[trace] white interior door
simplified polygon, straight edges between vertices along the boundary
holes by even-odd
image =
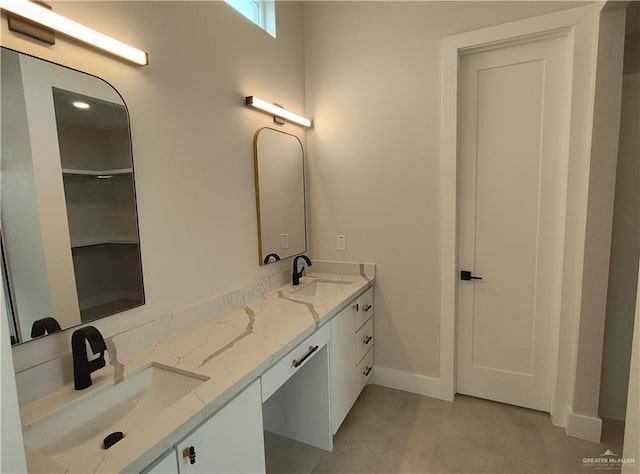
[[[567,168],[569,69],[567,36],[557,36],[463,55],[460,60],[459,103],[460,107],[459,267],[483,279],[459,280],[457,392],[549,412],[550,403],[552,359],[555,355],[557,326],[560,302],[560,285]]]

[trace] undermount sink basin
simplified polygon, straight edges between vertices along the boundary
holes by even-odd
[[[84,395],[31,423],[23,432],[25,445],[55,460],[62,461],[69,456],[87,455],[98,450],[104,452],[103,441],[106,436],[117,431],[123,432],[126,440],[127,434],[134,430],[206,381],[207,377],[201,377],[169,367],[153,364],[126,376],[122,382],[97,387]]]
[[[346,286],[352,284],[352,281],[326,280],[315,280],[293,291],[292,294],[310,296],[315,296],[322,297],[329,296],[344,290]]]

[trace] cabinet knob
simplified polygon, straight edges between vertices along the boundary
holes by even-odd
[[[195,464],[196,460],[196,454],[194,445],[186,448],[183,451],[183,458],[189,458],[190,465],[191,464]]]

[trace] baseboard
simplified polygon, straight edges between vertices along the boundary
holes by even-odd
[[[600,413],[600,418],[604,421],[602,422],[606,421],[616,423],[625,423],[626,421],[626,417],[624,417],[620,418],[619,416],[615,415],[609,415],[604,413]]]
[[[418,394],[448,401],[453,401],[453,397],[451,393],[450,387],[446,386],[442,379],[425,376],[383,367],[374,366],[374,378],[373,383],[383,386],[397,389]]]
[[[602,426],[602,420],[598,417],[593,417],[577,414],[569,410],[568,415],[566,429],[566,434],[570,436],[598,443],[600,442]]]
[[[569,411],[568,407],[563,405],[562,407],[556,406],[552,408],[551,415],[551,420],[553,425],[558,427],[565,428],[565,432],[568,421],[568,417]]]

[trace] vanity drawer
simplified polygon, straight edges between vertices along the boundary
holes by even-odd
[[[373,303],[373,288],[369,288],[366,292],[356,299],[354,306],[355,314],[355,325],[357,331],[360,328],[370,319],[374,312]]]
[[[373,346],[374,341],[373,338],[373,323],[374,319],[370,318],[364,325],[364,326],[357,331],[355,335],[355,341],[356,363],[359,363],[365,355]]]
[[[328,324],[318,330],[290,352],[270,369],[261,377],[262,395],[262,401],[265,401],[293,375],[318,353],[328,342],[330,338],[330,330]]]
[[[357,389],[358,395],[364,387],[369,381],[373,374],[374,354],[374,350],[369,350],[361,362],[356,367]]]

